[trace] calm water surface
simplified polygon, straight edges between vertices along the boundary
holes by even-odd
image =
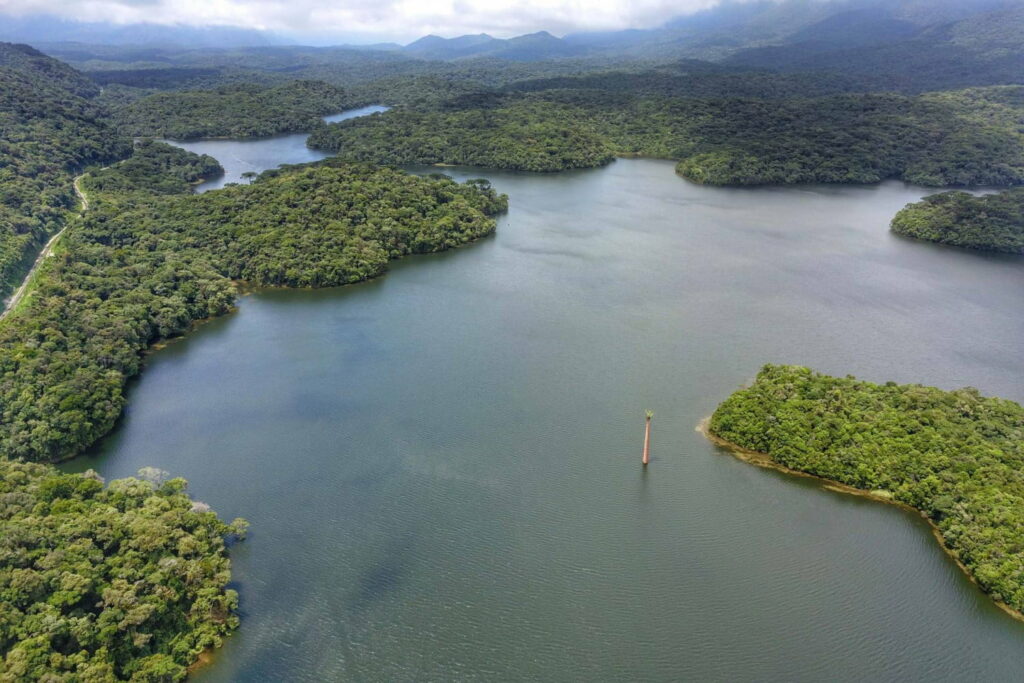
[[[285,164],[296,164],[316,161],[329,157],[328,153],[307,148],[304,144],[309,134],[297,133],[252,140],[202,140],[186,142],[170,140],[165,141],[198,154],[208,154],[217,159],[225,170],[223,175],[197,185],[195,191],[199,193],[223,187],[227,184],[243,182],[242,174],[248,172],[258,173]],[[389,107],[374,105],[323,117],[324,122],[331,123],[385,111]]]
[[[1024,400],[1024,262],[901,240],[886,230],[893,212],[927,192],[900,184],[746,190],[699,187],[675,177],[671,163],[622,159],[604,169],[555,175],[486,174],[512,201],[495,237],[458,251],[406,260],[378,281],[335,290],[266,292],[242,299],[238,310],[152,356],[142,379],[133,385],[127,417],[93,456],[72,463],[117,478],[152,464],[189,479],[192,493],[228,518],[244,515],[252,524],[251,537],[232,551],[243,625],[196,681],[694,680],[699,681],[1021,680],[1024,675],[1024,626],[998,611],[943,554],[921,519],[891,507],[825,490],[811,482],[752,467],[718,451],[693,430],[698,421],[767,362],[804,363],[827,372],[953,388],[969,384],[989,393]],[[652,465],[640,469],[644,409],[655,410]],[[189,145],[214,156],[226,142]],[[260,165],[260,146],[246,162]]]

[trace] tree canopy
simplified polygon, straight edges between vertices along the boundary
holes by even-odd
[[[424,112],[398,109],[376,116],[319,126],[309,138],[308,145],[333,151],[346,158],[393,164],[466,164],[525,170],[550,171],[603,165],[619,154],[678,159],[677,172],[695,182],[719,185],[744,185],[797,183],[871,183],[894,177],[924,185],[1015,185],[1024,183],[1024,86],[1006,86],[912,96],[889,94],[844,94],[810,98],[688,97],[656,97],[589,88],[516,94],[463,95]]]
[[[253,84],[226,85],[210,90],[195,90],[158,93],[132,101],[114,110],[114,121],[119,131],[126,135],[164,137],[181,140],[209,137],[254,137],[309,130],[324,116],[355,106],[342,89],[320,81],[296,80],[277,86],[269,87]]]
[[[867,490],[878,491],[923,512],[936,524],[949,551],[966,566],[983,590],[1020,612],[1024,607],[1024,406],[1004,399],[983,397],[973,388],[948,391],[917,385],[879,384],[818,374],[804,367],[766,365],[752,386],[733,394],[717,408],[710,422],[710,432],[731,443],[766,455],[783,466]]]
[[[975,249],[1024,254],[1024,188],[1017,188],[1000,193],[977,197],[965,192],[947,192],[929,196],[918,202],[910,204],[896,214],[890,226],[895,233],[919,239]]]
[[[224,539],[244,536],[246,525],[242,519],[226,525],[206,506],[185,495],[186,482],[151,468],[139,472],[142,478],[117,480],[105,486],[96,473],[64,474],[49,466],[0,460],[0,679],[14,681],[43,680],[109,681],[173,681],[185,678],[186,670],[206,648],[218,646],[224,636],[237,627],[237,594],[227,587],[231,572]]]
[[[86,183],[91,190],[105,193],[148,192],[158,194],[180,194],[186,192],[195,184],[205,179],[222,175],[224,170],[216,159],[208,155],[197,155],[163,142],[144,140],[135,144],[132,156],[105,169],[90,175]]]
[[[81,95],[95,94],[98,90],[76,71],[27,47],[0,42],[0,296],[10,291],[48,237],[62,227],[69,211],[77,203],[71,182],[74,175],[86,166],[108,162],[129,154],[130,142],[119,136],[104,120],[100,108]]]

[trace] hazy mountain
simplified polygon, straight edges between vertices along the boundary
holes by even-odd
[[[895,42],[923,36],[930,28],[1024,6],[1024,0],[815,0],[755,0],[751,2],[729,0],[709,9],[677,18],[656,29],[569,35],[565,42],[599,52],[616,52],[647,58],[695,57],[705,59],[724,59],[743,50],[801,44],[819,44],[819,51]],[[1008,39],[1013,40],[1013,34],[1004,31]]]
[[[11,69],[29,77],[36,83],[63,89],[78,96],[88,98],[99,94],[99,88],[95,82],[63,62],[52,58],[27,45],[0,42],[0,68]]]
[[[903,90],[945,89],[964,86],[1018,83],[1024,82],[1024,5],[1018,2],[1017,7],[974,14],[956,21],[944,21],[923,25],[911,23],[910,17],[922,22],[924,16],[907,11],[913,7],[867,14],[863,11],[838,15],[797,31],[784,44],[739,50],[725,60],[727,64],[792,72],[817,70],[881,78],[884,85]],[[938,17],[950,17],[954,12],[944,12],[940,2],[936,7]]]
[[[467,35],[447,39],[433,35],[425,36],[404,47],[403,53],[422,59],[447,60],[481,57],[501,58],[516,61],[536,61],[554,58],[576,56],[586,52],[585,48],[562,40],[544,31],[506,39],[497,39],[487,34]]]
[[[403,52],[412,56],[427,59],[454,59],[482,54],[494,49],[505,43],[484,33],[475,35],[466,35],[450,39],[446,39],[435,35],[424,36],[402,48]]]
[[[172,45],[187,47],[219,47],[224,48],[268,45],[282,42],[267,32],[228,26],[215,26],[197,27],[181,25],[135,24],[121,25],[103,22],[81,22],[56,18],[48,15],[36,15],[21,17],[0,14],[0,40],[29,43],[46,43],[69,42],[109,45],[145,45],[149,46]]]

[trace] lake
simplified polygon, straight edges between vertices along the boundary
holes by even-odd
[[[194,678],[198,681],[698,680],[705,681],[1021,680],[1024,675],[1024,626],[997,609],[942,552],[923,520],[900,509],[826,490],[817,483],[746,465],[708,443],[694,427],[765,362],[805,364],[829,373],[953,388],[971,384],[988,394],[1024,401],[1024,260],[908,241],[888,233],[890,216],[929,191],[891,181],[871,187],[717,188],[695,186],[675,176],[671,162],[633,159],[596,169],[547,176],[446,168],[456,178],[487,176],[511,201],[495,236],[453,252],[406,259],[379,280],[340,289],[262,292],[241,298],[237,313],[218,319],[151,356],[142,378],[132,384],[126,417],[92,454],[67,465],[76,470],[94,467],[109,480],[153,465],[190,480],[190,492],[228,519],[244,515],[252,524],[250,538],[232,549],[235,584],[241,595],[242,627]],[[189,143],[228,166],[263,168],[274,154],[291,163],[310,153],[290,136],[266,141]],[[651,466],[640,468],[645,409],[654,410]],[[236,161],[218,156],[230,144]]]

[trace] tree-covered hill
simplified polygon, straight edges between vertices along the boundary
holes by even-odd
[[[549,103],[518,102],[506,107],[452,111],[401,111],[351,120],[359,122],[352,126],[322,125],[316,128],[309,138],[309,146],[333,151],[347,159],[394,165],[411,164],[458,164],[529,171],[548,172],[605,165],[615,157],[611,146],[582,120],[573,118],[565,108],[557,109]]]
[[[877,88],[910,93],[1002,84],[1021,84],[1024,80],[1024,6],[1019,3],[991,3],[990,11],[982,11],[955,21],[942,21],[937,14],[932,20],[919,18],[914,22],[901,21],[905,25],[915,26],[911,34],[901,39],[886,40],[878,31],[868,30],[860,41],[836,40],[837,36],[849,36],[854,29],[847,20],[839,23],[829,32],[813,32],[793,36],[785,43],[747,49],[729,57],[725,63],[740,67],[770,69],[785,73],[816,71],[872,79]],[[877,9],[861,11],[877,15]]]
[[[832,183],[870,183],[893,177],[924,185],[1014,185],[1024,183],[1024,86],[1007,86],[909,97],[891,94],[847,94],[813,98],[657,97],[618,93],[610,87],[605,90],[588,88],[517,94],[494,93],[457,98],[430,111],[394,110],[381,115],[318,127],[309,138],[310,146],[334,151],[344,157],[390,164],[465,164],[545,171],[603,165],[615,155],[642,155],[680,160],[678,173],[696,182],[721,185],[827,182]]]
[[[72,185],[72,178],[86,166],[106,163],[129,154],[130,142],[120,136],[106,123],[104,114],[96,104],[76,93],[90,94],[97,89],[79,74],[68,67],[27,47],[0,43],[0,296],[9,293],[48,236],[61,228],[76,201]]]
[[[875,384],[850,378],[829,377],[798,366],[765,366],[751,387],[736,392],[718,407],[709,423],[711,433],[735,445],[767,455],[774,463],[877,493],[918,509],[936,524],[948,549],[992,597],[1021,612],[1024,608],[1024,407],[1008,400],[982,397],[974,388],[946,391],[917,385]]]
[[[360,103],[353,103],[342,89],[322,82],[297,80],[279,86],[269,87],[251,84],[224,86],[216,89],[159,93],[133,101],[116,110],[114,119],[119,131],[130,136],[164,137],[183,140],[207,137],[250,137],[309,130],[325,115],[335,113]]]
[[[207,155],[197,155],[169,144],[150,140],[142,140],[135,144],[132,156],[99,172],[92,173],[86,181],[90,189],[102,193],[148,192],[158,194],[181,194],[203,180],[222,175],[225,171],[217,160]]]
[[[28,45],[0,42],[0,68],[10,69],[31,78],[38,89],[70,93],[78,97],[91,98],[99,94],[100,88],[95,81],[63,62],[50,57]]]
[[[245,522],[223,523],[206,506],[187,497],[184,479],[165,480],[162,472],[149,469],[139,473],[146,478],[117,480],[106,486],[96,474],[63,474],[50,466],[0,459],[0,679],[7,681],[178,681],[203,650],[219,645],[224,636],[237,627],[237,594],[227,587],[231,573],[224,538],[244,535]]]
[[[1000,193],[977,197],[964,192],[947,192],[929,196],[920,201],[909,205],[896,214],[890,226],[894,232],[908,237],[975,249],[1024,254],[1024,188],[1017,188]]]

